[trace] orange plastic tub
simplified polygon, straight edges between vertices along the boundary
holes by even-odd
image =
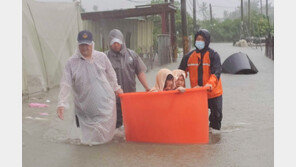
[[[193,89],[187,89],[185,93],[179,93],[178,91],[156,92],[147,92],[127,93],[120,95],[126,139],[127,141],[159,143],[181,143],[185,144],[202,143],[208,143],[209,139],[208,104],[207,97],[207,92],[206,88],[195,88]]]

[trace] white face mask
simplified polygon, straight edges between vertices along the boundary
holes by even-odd
[[[205,45],[205,42],[203,41],[195,41],[195,46],[200,50],[204,49]]]

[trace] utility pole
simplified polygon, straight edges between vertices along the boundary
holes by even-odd
[[[209,4],[210,10],[210,20],[212,24],[212,8],[211,4]]]
[[[197,31],[196,18],[196,0],[193,0],[193,33],[194,35]]]
[[[169,16],[167,12],[165,14],[165,18],[166,30],[166,34],[169,34],[169,17],[167,16]],[[168,3],[168,0],[165,0],[165,3]]]
[[[250,0],[248,0],[248,29],[250,33],[251,25],[251,13]]]
[[[261,15],[263,14],[262,5],[262,0],[260,0],[260,3]]]
[[[188,40],[189,42],[187,32],[187,26],[186,11],[186,0],[181,0],[181,17],[182,21],[181,19],[182,27],[182,32],[183,40],[182,38],[183,46],[183,54],[185,55],[189,52],[188,45]]]
[[[270,23],[268,13],[268,0],[266,0],[266,17],[268,21],[269,30],[268,31],[269,41],[271,39],[270,34],[271,36],[270,32],[271,28],[270,30]]]
[[[244,35],[244,26],[243,13],[243,0],[241,0],[241,31],[240,33],[241,39]]]
[[[268,0],[266,0],[266,17],[268,17]]]
[[[241,0],[241,20],[243,23],[243,0]]]
[[[171,42],[173,54],[173,62],[176,62],[178,54],[177,56],[177,48],[176,37],[175,22],[175,14],[176,13],[172,12],[170,14],[170,21],[171,27],[170,25],[171,29],[170,34],[171,38]],[[170,0],[170,2],[173,6],[174,4],[174,0]]]

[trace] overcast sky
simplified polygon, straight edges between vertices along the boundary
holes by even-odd
[[[138,5],[143,5],[151,2],[149,1],[151,0],[80,0],[82,3],[82,7],[88,12],[94,11],[93,10],[93,6],[96,5],[98,6],[98,11],[121,9],[132,8]],[[197,7],[196,9],[198,10],[198,6],[204,2],[208,3],[206,4],[212,3],[213,17],[222,18],[223,16],[223,12],[226,10],[230,12],[235,10],[236,8],[240,6],[240,4],[241,0],[196,0],[197,4],[196,3]],[[186,0],[186,7],[188,12],[192,14],[192,4],[193,4],[192,0]],[[74,0],[39,0],[37,1],[67,2],[71,2]],[[272,5],[273,7],[274,3],[274,0],[268,0]],[[265,6],[266,2],[266,0],[262,0],[262,5]],[[197,18],[201,19],[200,15],[197,14]],[[245,3],[248,0],[244,0]],[[181,1],[179,0],[174,0],[177,1]]]

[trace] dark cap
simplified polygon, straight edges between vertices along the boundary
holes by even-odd
[[[82,30],[84,31],[80,31],[78,35],[77,40],[79,44],[91,44],[93,41],[92,33],[86,30]]]

